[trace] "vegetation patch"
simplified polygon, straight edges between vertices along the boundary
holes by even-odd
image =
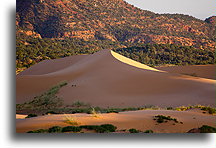
[[[57,97],[56,94],[59,90],[62,87],[68,84],[66,83],[68,82],[64,81],[62,82],[61,82],[55,86],[54,86],[46,92],[39,96],[34,97],[34,99],[28,102],[22,104],[18,104],[16,105],[16,109],[17,111],[24,110],[33,110],[31,111],[38,110],[48,110],[58,108],[62,106],[63,104],[63,100]]]
[[[199,128],[201,134],[202,133],[216,133],[216,128],[214,127],[209,126],[207,125],[203,125],[203,126]]]
[[[128,130],[130,131],[128,132],[133,133],[139,133],[140,131],[136,129],[132,128]]]
[[[145,131],[143,132],[145,133],[154,133],[153,130],[147,130]]]
[[[158,115],[156,116],[154,116],[154,121],[155,119],[158,123],[162,123],[170,121],[174,121],[175,123],[179,123],[176,118],[171,118],[170,116]]]
[[[71,125],[75,126],[80,124],[75,118],[67,115],[65,115],[65,121],[64,122]]]
[[[49,134],[50,133],[61,133],[62,131],[62,127],[58,126],[54,126],[48,129]]]
[[[136,45],[124,48],[115,49],[114,51],[122,55],[134,60],[152,67],[157,66],[166,65],[164,64],[179,65],[197,65],[214,64],[215,62],[214,51],[213,51],[206,49],[205,50],[194,48],[196,47],[188,46],[183,46],[175,44],[139,44],[137,43]],[[196,76],[196,73],[191,75]]]
[[[35,114],[30,114],[25,118],[29,118],[36,117],[38,116]]]
[[[215,114],[216,113],[216,109],[215,108],[207,107],[203,106],[205,107],[201,107],[201,110],[208,111],[209,114]]]
[[[191,109],[197,109],[195,108],[200,109],[206,111],[208,111],[209,114],[215,114],[216,112],[216,108],[213,108],[209,106],[196,105],[194,106],[183,106],[175,108],[175,110],[180,111],[185,111]]]
[[[62,130],[62,132],[79,132],[83,129],[82,128],[74,126],[66,126],[68,127],[63,127]]]
[[[26,132],[29,133],[65,133],[70,132],[77,133],[81,132],[82,129],[92,130],[98,133],[104,133],[115,132],[117,128],[117,127],[111,124],[103,124],[101,125],[90,125],[74,126],[65,126],[67,127],[54,126],[48,129],[42,129],[31,131]]]

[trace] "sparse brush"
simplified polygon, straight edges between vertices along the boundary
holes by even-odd
[[[140,131],[136,129],[133,128],[128,130],[130,131],[128,132],[133,133],[139,133]]]
[[[145,131],[143,132],[145,133],[155,133],[151,130],[147,130]]]
[[[91,113],[92,115],[91,114],[92,117],[99,118],[100,117],[99,113],[95,110],[96,109],[92,107]]]
[[[179,120],[178,122],[176,118],[171,118],[170,116],[158,115],[156,116],[154,116],[154,120],[155,120],[159,123],[168,122],[166,121],[171,121],[171,120],[175,122],[175,123],[179,123]]]
[[[79,125],[80,123],[73,117],[67,115],[63,115],[66,116],[64,118],[64,122],[73,126]]]
[[[207,125],[203,125],[203,126],[199,128],[201,134],[202,133],[216,133],[216,128],[214,127],[209,126]]]
[[[90,104],[79,101],[76,101],[70,106],[75,107],[79,107],[77,108],[82,107],[90,107]]]

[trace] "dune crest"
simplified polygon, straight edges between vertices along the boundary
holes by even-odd
[[[118,60],[129,65],[139,68],[147,70],[156,71],[161,72],[165,72],[161,70],[158,70],[149,66],[146,65],[133,60],[119,54],[111,50],[111,53],[113,56],[114,57]]]

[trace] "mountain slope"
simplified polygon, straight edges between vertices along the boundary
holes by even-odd
[[[62,39],[69,38],[73,38],[82,39],[87,41],[96,40],[104,40],[130,42],[168,44],[179,44],[185,46],[193,46],[197,48],[214,50],[215,27],[214,24],[208,23],[186,15],[174,14],[173,15],[167,14],[160,15],[149,11],[139,9],[121,0],[18,0],[17,5],[16,21],[17,29],[17,36],[24,36],[38,38],[58,38]]]

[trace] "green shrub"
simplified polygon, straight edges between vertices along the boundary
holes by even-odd
[[[148,130],[144,131],[144,133],[153,133],[153,131],[151,130]]]
[[[119,113],[119,111],[113,109],[109,109],[105,112],[108,113]]]
[[[105,129],[107,130],[105,131],[112,132],[116,132],[114,131],[118,128],[117,127],[111,124],[104,124],[100,126]]]
[[[38,116],[35,114],[30,114],[25,118],[29,118],[36,117]]]
[[[48,129],[49,134],[50,133],[58,133],[62,132],[62,128],[58,126],[54,126]]]
[[[62,128],[62,132],[80,132],[81,130],[81,128],[80,127],[72,126],[69,126]]]
[[[203,125],[203,126],[199,128],[201,134],[202,133],[216,133],[216,128],[206,125]]]
[[[167,107],[167,110],[173,110],[173,107]]]
[[[208,111],[209,114],[215,114],[216,113],[216,109],[215,108],[207,107],[201,107],[201,110]]]
[[[154,120],[155,120],[159,123],[167,122],[168,121],[172,120],[177,123],[178,123],[177,119],[176,118],[172,118],[169,116],[168,116],[159,115],[155,116]]]
[[[139,130],[133,128],[128,130],[130,131],[128,132],[133,133],[139,133]]]
[[[95,130],[99,127],[101,126],[98,125],[83,125],[78,127],[90,130]]]
[[[94,130],[98,133],[102,133],[115,132],[117,128],[118,127],[113,126],[115,125],[109,124],[104,124],[102,125],[88,125],[80,126],[80,128],[84,128],[90,130]]]

